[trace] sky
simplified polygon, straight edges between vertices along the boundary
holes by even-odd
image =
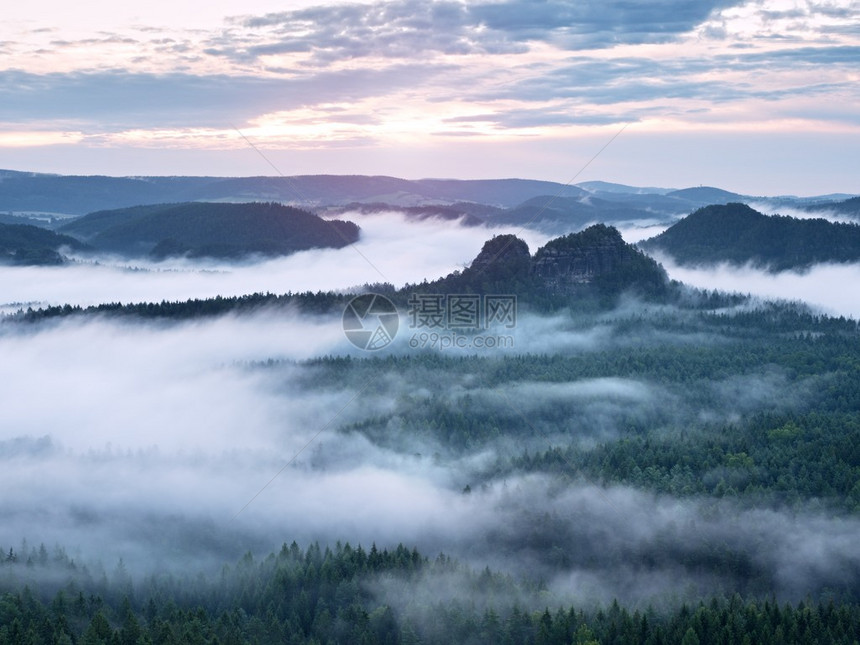
[[[383,174],[407,178],[436,177],[471,178],[521,177],[566,182],[597,180],[668,187],[711,185],[750,195],[856,193],[860,153],[860,1],[702,0],[460,1],[409,0],[346,2],[251,0],[198,3],[162,0],[134,3],[34,0],[5,6],[0,32],[0,168],[68,174],[159,175]]]

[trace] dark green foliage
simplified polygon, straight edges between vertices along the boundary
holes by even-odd
[[[306,292],[298,294],[288,294],[280,295],[258,293],[235,297],[218,297],[200,300],[192,299],[183,302],[139,303],[124,305],[120,303],[108,303],[84,307],[67,305],[46,307],[36,310],[30,309],[18,312],[10,319],[22,322],[32,322],[59,317],[83,315],[96,315],[116,317],[126,317],[144,320],[152,320],[156,319],[178,321],[218,316],[230,313],[249,313],[269,307],[283,308],[290,307],[297,311],[311,314],[340,313],[350,296],[331,292]]]
[[[624,240],[614,227],[598,224],[579,232],[553,239],[531,256],[525,242],[511,234],[495,236],[485,243],[481,251],[468,268],[433,282],[406,286],[401,292],[510,294],[517,295],[522,303],[543,311],[569,307],[585,310],[603,309],[613,307],[621,293],[626,293],[650,300],[673,301],[679,294],[660,265]]]
[[[249,554],[214,578],[148,577],[138,584],[134,600],[79,576],[70,576],[66,587],[48,598],[28,588],[4,583],[0,596],[0,645],[27,643],[130,645],[181,643],[219,643],[241,645],[253,643],[428,644],[471,643],[493,645],[508,643],[560,645],[595,643],[749,643],[782,642],[820,644],[854,644],[860,636],[860,605],[806,602],[794,605],[743,599],[739,594],[663,610],[629,610],[614,602],[605,609],[588,610],[542,604],[534,597],[524,605],[509,600],[525,590],[510,579],[489,571],[474,572],[441,555],[433,561],[400,545],[392,551],[338,544],[334,550],[313,544],[304,550],[294,543],[259,561]],[[383,590],[386,585],[414,585],[456,575],[462,592],[479,602],[435,596],[419,599],[395,598],[392,606]],[[484,597],[499,597],[496,604],[483,605]]]
[[[536,295],[542,291],[539,281],[535,280],[531,270],[531,257],[527,244],[512,234],[497,235],[485,242],[478,256],[461,272],[456,272],[440,280],[412,287],[408,286],[402,291],[413,291],[435,293],[491,293],[517,294],[527,298],[532,294]]]
[[[486,449],[501,439],[515,440],[522,448],[479,472],[469,473],[471,487],[513,474],[539,471],[605,483],[621,483],[647,490],[681,496],[738,497],[743,504],[802,507],[812,500],[842,512],[860,512],[860,334],[856,321],[816,316],[788,304],[726,314],[677,309],[668,314],[641,315],[612,321],[613,334],[606,348],[572,355],[448,356],[434,352],[364,359],[322,359],[309,362],[305,384],[309,391],[348,385],[384,397],[386,384],[374,387],[375,375],[384,373],[403,383],[419,384],[425,395],[396,397],[387,415],[368,418],[344,428],[393,449],[417,437],[450,456]],[[556,398],[523,414],[515,391],[519,384],[569,385],[596,378],[649,384],[654,397],[611,405],[611,396]],[[586,317],[579,321],[584,329],[596,324]],[[609,432],[610,438],[582,442]],[[449,394],[453,383],[458,384],[458,395]]]
[[[820,262],[853,262],[860,259],[860,225],[829,222],[823,219],[805,220],[782,216],[766,216],[741,203],[732,203],[724,205],[712,205],[698,210],[671,227],[663,233],[639,244],[645,250],[661,250],[673,256],[679,263],[691,265],[724,262],[743,264],[750,262],[776,271],[805,268]]]
[[[334,220],[326,221],[309,212],[275,203],[249,203],[243,204],[190,202],[177,204],[165,204],[91,213],[62,227],[61,231],[87,239],[96,249],[138,255],[149,254],[159,259],[176,254],[197,257],[239,258],[252,254],[279,255],[314,248],[340,248],[358,240],[358,227],[353,223]]]
[[[531,257],[526,243],[513,235],[497,235],[487,242],[468,268],[431,283],[426,282],[396,290],[389,284],[366,285],[364,291],[385,294],[406,312],[410,296],[415,293],[494,294],[516,295],[523,310],[549,311],[567,308],[593,312],[612,307],[622,294],[632,294],[652,301],[675,302],[683,295],[678,285],[670,283],[661,266],[624,241],[616,229],[596,224],[582,232],[553,240]],[[180,320],[248,310],[265,306],[292,306],[306,313],[325,313],[343,307],[351,296],[340,293],[304,293],[283,295],[263,294],[172,303],[104,304],[84,308],[67,305],[19,312],[16,319],[29,322],[60,316],[84,314],[103,314]],[[709,307],[732,301],[732,297],[712,295]],[[175,249],[174,241],[163,241],[163,247]],[[702,299],[703,295],[690,292],[691,301]],[[560,259],[554,264],[549,256],[561,252]],[[132,209],[148,212],[147,208]]]
[[[661,266],[631,245],[625,243],[617,229],[601,224],[596,224],[580,232],[553,239],[535,253],[532,271],[553,291],[564,293],[583,292],[583,282],[604,298],[614,297],[625,291],[652,298],[665,298],[669,293],[669,280]]]
[[[86,248],[84,244],[73,238],[66,235],[60,235],[36,226],[21,224],[0,224],[0,263],[20,265],[55,265],[64,263],[63,256],[58,252],[60,248],[67,247],[74,250],[82,250]]]
[[[691,497],[717,508],[729,497],[738,508],[815,510],[850,518],[860,511],[860,338],[857,321],[816,315],[799,305],[771,303],[752,308],[740,296],[680,291],[627,313],[577,307],[579,299],[537,285],[525,244],[511,235],[491,239],[472,268],[426,288],[515,290],[537,309],[568,309],[565,331],[604,330],[599,343],[566,354],[449,356],[428,351],[369,358],[322,358],[289,367],[308,394],[351,388],[387,401],[376,413],[339,429],[395,449],[403,437],[438,451],[440,460],[497,449],[497,459],[467,467],[455,489],[479,501],[485,487],[512,475],[545,473],[560,490],[572,480],[624,485],[666,496]],[[768,599],[767,576],[742,551],[702,541],[704,545],[660,544],[646,556],[700,572],[717,571],[731,577],[743,594],[657,611],[612,605],[601,610],[567,607],[534,581],[517,582],[490,570],[474,572],[442,556],[432,560],[400,545],[394,549],[289,545],[261,561],[249,555],[212,580],[154,575],[134,585],[121,564],[99,581],[65,556],[41,548],[1,550],[0,645],[7,643],[592,643],[852,643],[860,639],[860,609],[853,579],[835,589],[816,589],[809,602],[782,606]],[[94,314],[177,321],[282,306],[320,314],[341,311],[347,296],[321,293],[279,296],[264,294],[173,303],[109,304],[83,309],[68,306],[21,313],[17,320],[35,321],[56,316]],[[558,398],[517,412],[518,387],[536,385],[530,392],[599,379],[648,384],[650,397],[637,401],[581,397]],[[559,570],[591,559],[583,543],[575,552],[551,551],[566,519],[525,508],[523,547],[541,549]],[[612,228],[598,227],[544,247],[573,254],[615,243]],[[631,271],[599,287],[616,295],[657,266],[630,254]],[[461,596],[430,595],[434,581],[456,575]],[[387,293],[401,304],[410,292],[376,284],[370,290]],[[278,362],[249,366],[278,379]],[[307,454],[311,466],[326,453]],[[755,384],[764,383],[764,394],[754,395]]]
[[[817,203],[806,207],[806,210],[810,212],[819,212],[823,211],[837,213],[841,215],[847,215],[856,218],[860,218],[860,197],[853,197],[842,201]]]

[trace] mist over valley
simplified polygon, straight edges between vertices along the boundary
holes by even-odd
[[[676,254],[702,251],[683,239],[670,249],[638,242],[689,223],[706,198],[739,199],[724,191],[643,189],[592,182],[561,196],[521,193],[530,183],[419,182],[434,203],[379,202],[379,180],[343,179],[351,190],[329,204],[279,206],[262,192],[246,202],[133,208],[27,223],[35,230],[77,237],[8,237],[9,262],[0,264],[0,405],[3,412],[0,439],[0,586],[12,595],[27,586],[46,604],[58,594],[102,598],[75,613],[82,634],[103,616],[119,635],[131,614],[142,630],[184,621],[157,604],[147,619],[146,602],[153,597],[206,606],[213,634],[230,632],[219,620],[239,606],[252,615],[259,598],[279,599],[275,612],[296,637],[351,642],[353,628],[407,643],[412,634],[443,643],[459,611],[521,619],[536,631],[543,610],[566,635],[584,627],[603,633],[626,620],[601,613],[617,601],[625,612],[649,612],[655,629],[687,631],[682,606],[719,599],[715,612],[747,611],[752,602],[839,604],[855,619],[860,587],[860,418],[860,366],[858,352],[860,303],[845,286],[860,278],[855,257],[817,256],[802,266],[765,265],[713,255],[698,263],[679,262]],[[344,310],[360,294],[376,294],[397,309],[398,329],[379,350],[359,347],[348,333]],[[238,207],[264,239],[277,235],[256,221],[276,212],[283,245],[261,248],[234,234],[240,224],[223,218]],[[704,207],[739,240],[748,235],[717,201]],[[293,224],[354,238],[294,242]],[[848,228],[826,229],[855,253]],[[166,238],[175,240],[170,253],[152,253]],[[41,196],[20,212],[47,207]],[[497,187],[508,202],[488,201]],[[233,625],[246,639],[248,623]]]

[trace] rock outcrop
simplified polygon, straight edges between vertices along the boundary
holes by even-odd
[[[625,243],[617,229],[599,224],[580,232],[554,239],[538,250],[532,262],[532,271],[541,281],[553,290],[564,290],[573,285],[589,284],[596,278],[632,264],[636,259],[636,250]]]
[[[512,293],[550,299],[572,296],[614,296],[626,291],[632,291],[644,296],[659,296],[666,293],[669,282],[666,273],[658,263],[624,241],[617,229],[600,223],[582,231],[551,240],[532,256],[526,243],[512,234],[499,235],[486,242],[475,260],[463,272],[456,272],[434,283],[423,285],[424,289],[438,289],[450,293]]]

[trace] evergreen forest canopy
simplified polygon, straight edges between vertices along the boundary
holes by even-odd
[[[79,250],[86,250],[87,246],[76,239],[66,235],[62,235],[36,226],[25,224],[6,224],[0,223],[0,264],[23,265],[55,265],[64,263],[64,259],[59,251],[64,247]]]
[[[0,645],[7,643],[853,643],[860,640],[860,329],[855,319],[823,315],[803,305],[693,289],[672,281],[655,261],[624,241],[616,229],[600,224],[551,240],[534,251],[513,234],[492,237],[469,266],[438,280],[405,286],[366,285],[408,312],[413,296],[517,295],[517,325],[463,334],[512,336],[512,348],[440,350],[428,329],[404,326],[388,349],[369,354],[349,347],[339,327],[352,292],[264,293],[188,300],[26,308],[0,320],[0,346],[7,357],[4,411],[16,426],[0,439],[0,469],[12,494],[0,503],[5,520],[0,539]],[[105,213],[71,223],[91,244],[122,225]],[[33,374],[51,404],[24,408],[13,395]],[[157,205],[116,216],[145,230],[165,207]],[[79,439],[108,427],[117,447]],[[189,450],[160,447],[186,436],[198,439]],[[732,204],[719,213],[744,220],[750,214]],[[139,431],[152,443],[123,446]],[[70,382],[43,367],[71,372]]]
[[[69,261],[65,254],[72,252],[96,259],[104,253],[161,260],[171,256],[241,260],[256,256],[271,257],[314,248],[341,248],[358,241],[359,227],[350,221],[325,220],[307,211],[272,203],[221,204],[217,203],[189,202],[176,204],[164,204],[94,212],[66,223],[59,222],[57,232],[29,224],[0,224],[0,263],[20,265],[59,265]]]
[[[358,240],[359,228],[354,223],[335,220],[325,221],[310,212],[274,203],[257,203],[237,204],[190,202],[186,203],[141,206],[113,211],[101,211],[92,213],[62,226],[59,230],[69,235],[76,235],[98,250],[133,255],[149,255],[155,258],[171,256],[237,258],[255,254],[271,256],[287,254],[312,248],[341,248]]]
[[[438,352],[396,353],[373,358],[326,357],[300,363],[267,361],[242,368],[275,384],[285,383],[298,368],[297,398],[329,392],[361,390],[369,411],[315,446],[305,466],[313,471],[342,471],[351,460],[333,439],[357,437],[419,466],[425,459],[455,468],[458,496],[501,515],[499,526],[479,538],[449,545],[459,556],[431,555],[401,544],[359,545],[347,535],[332,536],[332,543],[284,546],[279,553],[258,552],[203,576],[173,567],[130,574],[122,563],[93,563],[92,555],[73,560],[61,546],[4,544],[0,575],[0,642],[202,642],[389,643],[752,642],[854,642],[860,632],[860,563],[853,538],[860,522],[860,331],[855,321],[822,317],[793,304],[754,305],[744,298],[692,292],[685,303],[624,312],[568,311],[567,329],[605,329],[603,342],[590,350],[536,354],[447,356]],[[643,578],[669,570],[683,582],[673,591],[636,595],[617,587],[618,603],[600,593],[568,599],[557,579],[580,571],[611,580],[632,565]],[[624,531],[610,539],[603,533],[608,516],[638,517],[644,536]],[[0,443],[0,460],[53,451],[49,441],[39,446]],[[818,556],[781,553],[797,538],[821,542]],[[646,518],[665,514],[670,504],[680,524],[648,527]],[[469,566],[486,552],[504,554],[491,569]],[[518,488],[538,477],[535,490],[504,492],[505,482]],[[832,521],[824,537],[804,525]],[[471,463],[464,456],[489,453],[495,458]],[[433,455],[408,455],[416,445]],[[377,408],[373,401],[393,400],[395,405]]]
[[[696,265],[726,262],[740,265],[750,263],[776,271],[804,269],[821,262],[857,262],[860,258],[860,223],[836,223],[821,219],[801,219],[785,216],[769,216],[761,214],[745,204],[731,203],[724,205],[712,205],[699,209],[672,226],[660,235],[640,243],[640,247],[648,251],[664,251],[681,264]],[[847,213],[849,205],[849,200],[842,203]]]
[[[771,642],[852,644],[860,630],[860,606],[745,600],[738,595],[682,605],[671,610],[629,609],[614,603],[604,609],[584,610],[575,607],[529,611],[517,605],[518,599],[542,595],[540,589],[519,587],[508,575],[470,569],[441,554],[433,559],[399,545],[392,549],[367,549],[339,543],[331,549],[315,543],[303,549],[294,542],[260,560],[249,552],[234,565],[226,565],[216,580],[170,575],[152,576],[136,586],[122,566],[96,580],[60,550],[51,555],[43,544],[22,565],[12,549],[0,566],[0,585],[20,587],[22,580],[34,585],[0,594],[0,643],[104,644],[261,643],[439,644],[472,643],[489,645],[531,643],[554,645],[605,643],[758,643]],[[464,598],[480,598],[480,602],[428,598],[421,588],[429,583],[456,585]],[[385,587],[400,592],[405,600],[401,610],[379,602],[372,590]],[[46,572],[61,573],[69,582],[52,596],[40,581]]]

